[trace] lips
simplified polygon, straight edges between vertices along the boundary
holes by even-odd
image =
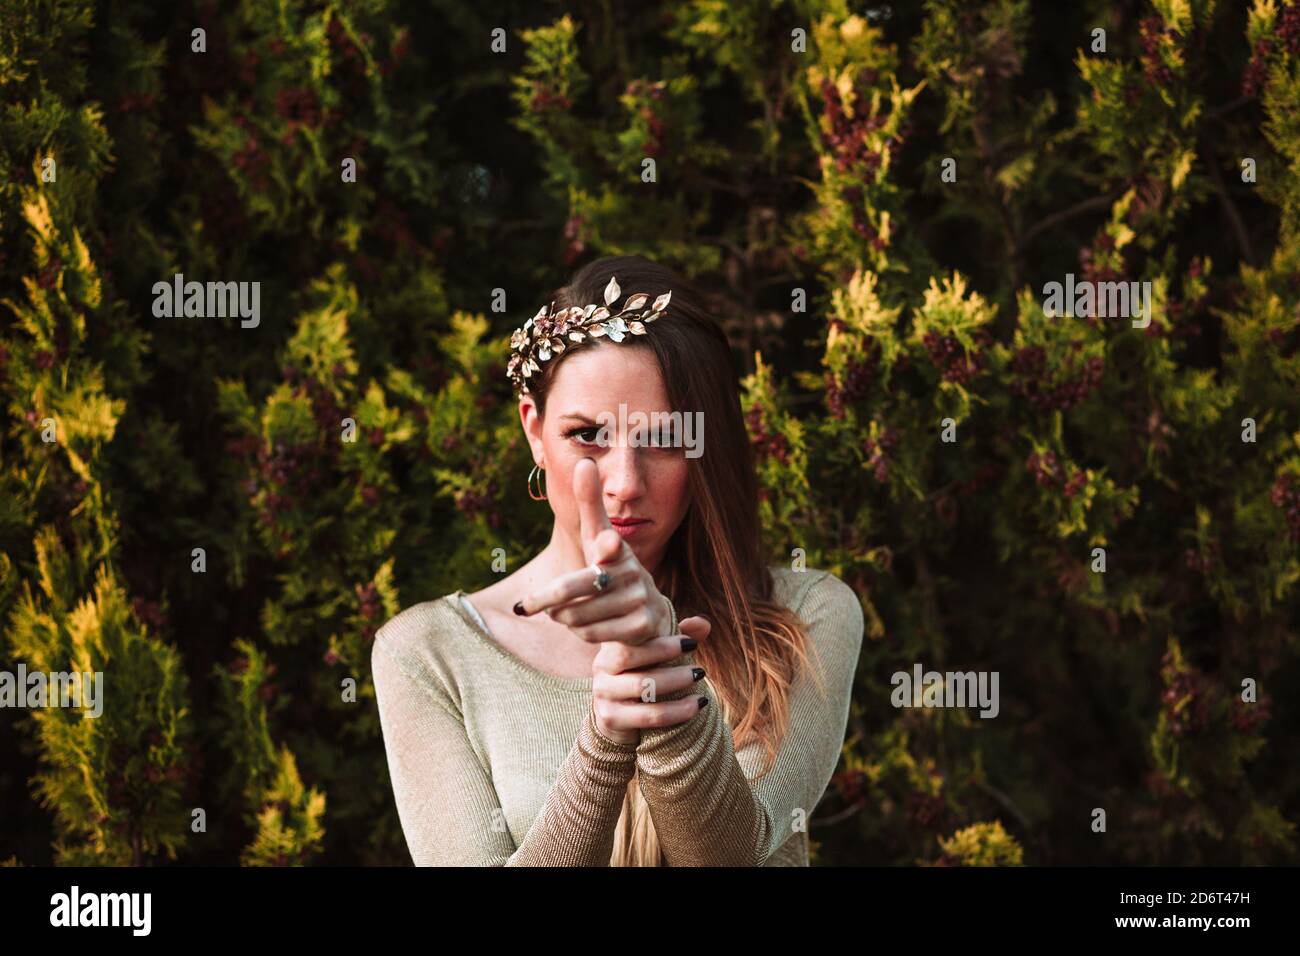
[[[651,523],[648,519],[632,518],[611,518],[610,522],[616,531],[623,539],[629,541],[640,540],[646,532],[642,531]]]

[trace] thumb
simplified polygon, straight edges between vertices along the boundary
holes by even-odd
[[[610,522],[601,499],[601,490],[598,468],[592,459],[584,459],[575,466],[573,481],[575,497],[578,502],[580,525],[580,541],[587,564],[611,564],[631,555],[630,547]]]
[[[686,636],[698,640],[702,640],[708,636],[711,630],[711,625],[707,618],[700,616],[693,616],[678,621],[678,630]]]
[[[573,476],[573,492],[578,506],[580,526],[580,537],[584,551],[592,561],[596,559],[590,550],[600,532],[612,528],[601,499],[601,488],[598,469],[594,461],[589,458],[584,458],[575,465]],[[615,531],[615,536],[622,540]]]
[[[589,550],[584,544],[584,551],[588,554],[590,564],[612,564],[623,556],[623,550],[626,546],[626,541],[611,527],[600,532],[591,544]]]

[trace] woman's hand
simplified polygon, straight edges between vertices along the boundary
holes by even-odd
[[[679,700],[659,701],[657,697],[690,687],[705,676],[703,668],[690,664],[664,668],[653,666],[679,657],[687,651],[681,635],[654,638],[637,646],[615,641],[604,642],[593,661],[593,710],[597,728],[602,735],[615,742],[635,744],[640,743],[640,729],[670,726],[686,722],[701,710],[698,695],[689,695]],[[682,633],[697,642],[707,637],[710,629],[707,619],[696,616],[679,622]]]
[[[575,467],[573,482],[579,509],[581,543],[587,566],[563,575],[530,594],[516,605],[516,612],[527,616],[544,610],[554,620],[565,625],[586,642],[615,641],[635,645],[668,635],[671,627],[671,608],[629,545],[612,526],[602,504],[598,470],[592,460],[586,458]],[[610,577],[603,590],[595,586],[597,567]]]
[[[575,466],[573,484],[579,511],[581,545],[588,565],[566,574],[526,596],[514,609],[525,616],[544,610],[554,620],[569,627],[582,640],[602,644],[593,662],[593,711],[599,732],[619,743],[639,743],[640,729],[682,724],[701,709],[696,695],[680,700],[659,702],[657,697],[689,687],[704,676],[702,669],[691,665],[653,669],[653,665],[680,657],[686,650],[679,635],[671,635],[672,613],[668,602],[626,542],[612,526],[602,504],[598,470],[589,458]],[[697,641],[707,637],[710,624],[700,616],[679,622],[679,631]],[[603,590],[595,587],[597,568],[610,578]]]

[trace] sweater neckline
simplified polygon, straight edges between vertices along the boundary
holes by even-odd
[[[462,588],[443,598],[450,603],[460,618],[480,642],[486,645],[494,652],[531,680],[559,689],[574,692],[591,693],[593,686],[593,678],[566,678],[542,671],[505,648],[466,608],[462,600],[466,595]]]

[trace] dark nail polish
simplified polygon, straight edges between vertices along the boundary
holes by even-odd
[[[522,616],[526,616],[527,613],[524,608],[522,602],[516,602],[513,608],[514,614]]]
[[[698,643],[695,639],[683,638],[680,643],[681,644],[681,648],[684,653],[693,650],[697,647]]]
[[[708,698],[705,696],[701,696],[698,698],[699,704],[699,708],[702,710],[708,703]]]
[[[694,667],[692,670],[692,676],[694,681],[697,681],[701,679],[705,676],[705,670],[701,667]]]

